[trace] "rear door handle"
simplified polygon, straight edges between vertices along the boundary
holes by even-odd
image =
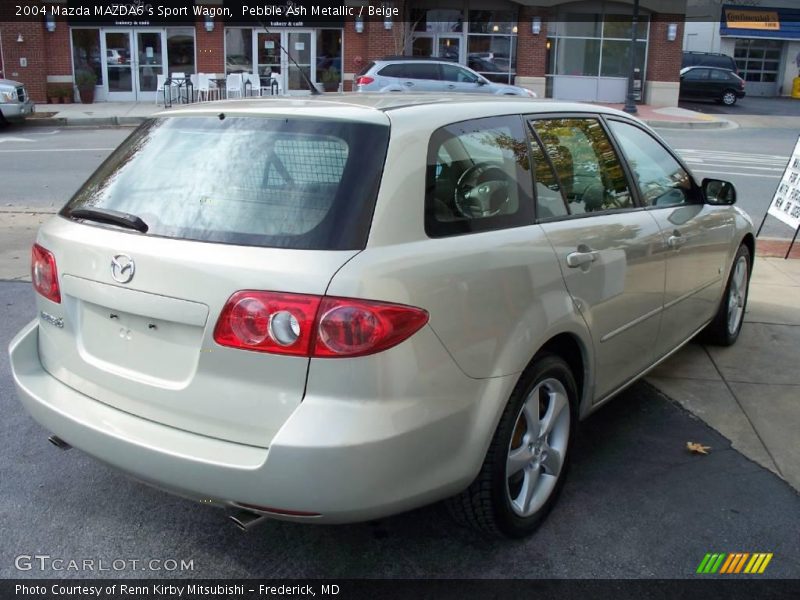
[[[590,264],[596,260],[599,253],[596,251],[576,251],[568,254],[566,258],[567,266],[571,268],[575,268]]]
[[[455,89],[456,86],[453,84],[449,84],[447,85],[448,89]]]
[[[685,244],[686,240],[680,233],[677,229],[668,239],[668,246],[675,249],[679,248]]]
[[[403,82],[405,86],[410,87],[414,85],[414,83],[410,81]]]

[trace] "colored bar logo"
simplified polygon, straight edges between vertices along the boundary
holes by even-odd
[[[751,553],[742,552],[738,553],[707,553],[697,568],[696,574],[737,574],[741,573],[750,574],[762,574],[773,557],[773,553]]]

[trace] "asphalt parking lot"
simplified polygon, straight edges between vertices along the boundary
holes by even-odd
[[[699,577],[694,572],[706,552],[771,552],[775,555],[763,577],[800,579],[800,542],[797,531],[800,496],[783,481],[731,448],[728,441],[645,383],[637,384],[585,422],[575,450],[573,468],[559,504],[536,535],[523,541],[491,540],[454,525],[437,505],[372,523],[344,526],[311,526],[269,522],[245,534],[234,528],[219,510],[173,497],[135,482],[76,450],[61,452],[46,442],[47,434],[21,409],[12,388],[6,351],[0,352],[0,408],[4,416],[0,429],[0,529],[3,533],[0,577],[246,577],[301,578],[329,577],[468,578],[668,578]],[[14,333],[33,316],[33,292],[27,283],[0,282],[0,305],[5,316],[0,323],[0,342],[4,350]],[[125,568],[104,570],[53,570],[54,558],[83,561],[125,561]],[[19,556],[50,555],[47,569],[18,570]],[[684,448],[688,440],[712,447],[708,456],[691,455]],[[169,560],[191,562],[191,570],[165,570]],[[162,570],[143,570],[143,562],[161,560]]]

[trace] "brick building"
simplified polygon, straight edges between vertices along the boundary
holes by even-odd
[[[6,78],[24,81],[35,101],[44,102],[53,84],[72,84],[77,72],[91,72],[96,80],[96,101],[155,101],[158,76],[171,73],[258,73],[265,80],[275,79],[282,94],[308,93],[300,69],[321,87],[351,90],[353,79],[370,60],[388,55],[437,56],[465,64],[494,81],[515,83],[533,89],[542,97],[622,103],[625,95],[631,43],[632,0],[567,2],[558,0],[348,0],[327,3],[334,9],[345,5],[350,15],[265,15],[258,18],[242,14],[242,2],[230,0],[182,0],[173,5],[188,7],[188,14],[167,17],[145,13],[140,16],[77,16],[50,18],[54,8],[103,3],[84,0],[28,0],[26,6],[47,8],[48,15],[17,16],[7,12],[0,16],[0,66]],[[635,46],[637,74],[642,100],[653,105],[677,105],[685,0],[641,0]],[[393,8],[396,16],[368,15],[370,9]],[[212,16],[193,16],[194,7],[217,13]],[[153,9],[147,0],[133,0],[133,5]],[[292,5],[325,6],[325,2],[296,2]],[[269,4],[286,6],[287,0],[272,0]]]

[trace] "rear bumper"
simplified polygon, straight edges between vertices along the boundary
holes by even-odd
[[[35,112],[35,104],[29,100],[23,103],[6,103],[0,105],[0,112],[7,121],[20,121]]]
[[[265,449],[207,437],[146,420],[105,405],[61,383],[42,368],[38,353],[38,322],[27,325],[12,341],[9,349],[12,374],[20,400],[35,420],[71,445],[146,482],[181,495],[221,505],[246,504],[320,515],[276,518],[333,523],[361,521],[400,512],[444,498],[467,486],[478,470],[496,422],[494,413],[503,407],[490,408],[485,400],[509,393],[514,377],[475,381],[462,374],[452,389],[453,402],[424,410],[415,409],[416,400],[398,402],[343,400],[313,394],[311,381],[307,397]]]

